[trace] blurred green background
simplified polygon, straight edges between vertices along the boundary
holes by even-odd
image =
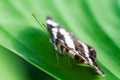
[[[0,0],[0,80],[53,80],[57,79],[66,80],[120,80],[120,67],[119,69],[120,63],[120,35],[119,37],[120,31],[120,0],[65,0],[11,0]],[[60,24],[70,32],[75,35],[78,39],[90,45],[96,49],[97,53],[97,62],[100,66],[102,70],[106,73],[106,77],[101,77],[101,75],[97,74],[93,69],[88,66],[82,65],[77,63],[73,60],[71,58],[73,69],[70,69],[68,64],[67,63],[67,56],[66,54],[63,58],[59,57],[60,61],[60,66],[59,70],[57,67],[57,63],[56,58],[54,54],[54,49],[52,45],[51,45],[49,41],[49,37],[45,30],[42,29],[35,20],[30,13],[34,13],[37,17],[41,23],[45,23],[45,19],[47,15],[51,16],[52,17]]]

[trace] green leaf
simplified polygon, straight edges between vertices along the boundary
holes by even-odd
[[[20,63],[19,59],[14,56],[16,55],[12,53],[12,52],[1,46],[0,47],[0,79],[3,80],[9,80],[7,79],[12,80],[28,80],[27,72],[26,71],[24,66],[22,66],[22,63]]]
[[[24,0],[19,1],[13,0],[9,1],[2,1],[0,4],[1,9],[0,16],[0,45],[20,56],[30,63],[57,79],[72,80],[80,79],[81,80],[114,80],[119,80],[120,78],[120,68],[119,70],[120,63],[119,61],[120,57],[119,52],[120,54],[120,39],[119,35],[120,29],[119,24],[120,26],[120,14],[119,10],[120,6],[119,5],[119,0],[96,0],[98,1],[92,0],[71,0],[67,1],[63,0],[50,0],[52,1],[44,0],[35,0],[37,1],[31,0],[32,1]],[[80,65],[73,60],[71,60],[72,65],[73,69],[69,68],[67,57],[69,56],[65,55],[64,57],[59,57],[60,61],[60,68],[57,68],[57,64],[56,57],[54,53],[54,49],[52,45],[50,44],[48,35],[35,21],[31,14],[33,12],[34,12],[40,21],[41,23],[45,23],[46,14],[51,16],[66,29],[71,32],[80,40],[92,46],[96,49],[97,53],[97,61],[101,68],[106,74],[106,77],[102,77],[98,74],[91,68],[87,66],[81,65]]]

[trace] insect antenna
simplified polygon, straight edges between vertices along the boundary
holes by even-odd
[[[39,25],[46,31],[47,30],[45,24],[44,23],[40,23],[38,19],[37,18],[33,12],[32,15]]]

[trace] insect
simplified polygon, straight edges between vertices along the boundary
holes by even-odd
[[[61,56],[64,56],[65,53],[69,55],[71,57],[77,61],[81,63],[84,63],[91,66],[95,71],[104,77],[105,75],[105,73],[101,70],[96,62],[96,51],[90,46],[78,40],[72,35],[62,27],[55,21],[52,18],[48,17],[46,19],[46,28],[48,32],[50,35],[50,42],[54,45],[55,49],[55,50],[59,51]],[[33,17],[37,20],[37,22],[40,24],[34,14],[33,13]]]

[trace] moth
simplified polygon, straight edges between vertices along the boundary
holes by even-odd
[[[84,63],[91,66],[95,71],[104,77],[105,75],[105,73],[101,70],[96,62],[96,51],[90,46],[78,40],[71,34],[67,31],[66,30],[66,29],[62,27],[55,21],[50,17],[47,16],[46,19],[46,28],[50,36],[50,42],[54,45],[55,49],[55,50],[59,51],[61,56],[64,56],[65,53],[69,55],[71,57],[77,61],[81,63]],[[36,18],[34,15],[33,16]],[[36,20],[38,21],[37,18]]]

